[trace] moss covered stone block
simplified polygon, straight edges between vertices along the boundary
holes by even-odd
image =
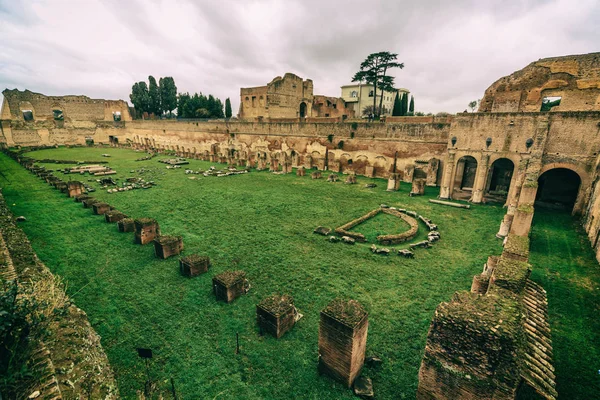
[[[209,256],[202,256],[195,254],[183,257],[179,260],[180,270],[182,275],[190,277],[194,277],[206,272],[207,272],[211,265]]]
[[[183,249],[183,240],[181,236],[162,235],[157,237],[154,241],[155,254],[158,258],[165,259],[172,256],[180,254]]]
[[[226,301],[224,302],[230,303],[240,296],[247,292],[248,285],[248,281],[246,278],[246,272],[239,270],[237,271],[227,271],[215,276],[212,280],[213,284],[213,291],[217,300]]]
[[[276,294],[268,297],[263,300],[256,306],[257,318],[257,322],[262,331],[270,334],[276,338],[280,338],[294,326],[297,314],[293,298],[288,295],[282,295]]]
[[[134,232],[135,228],[134,219],[130,218],[124,218],[117,222],[119,232]]]
[[[105,220],[107,223],[111,223],[118,222],[127,217],[125,214],[117,210],[112,209],[106,212],[105,211],[104,217],[105,215]]]
[[[364,364],[368,329],[368,314],[360,303],[354,300],[335,299],[322,310],[320,315],[319,336],[318,344],[319,350],[319,356],[318,369],[320,374],[325,374],[341,382],[348,387],[351,387],[355,379],[360,373]]]
[[[110,211],[111,207],[108,203],[101,202],[97,202],[92,205],[93,214],[98,215],[103,215],[107,212]]]
[[[134,220],[135,232],[135,243],[144,245],[153,241],[160,235],[160,231],[158,223],[155,219],[149,218],[140,218]]]
[[[93,204],[97,203],[100,201],[92,197],[89,197],[82,201],[83,207],[86,208],[92,208]]]
[[[509,234],[504,245],[503,255],[508,258],[514,259],[520,261],[527,261],[529,256],[530,240],[528,236],[520,236],[513,234]]]

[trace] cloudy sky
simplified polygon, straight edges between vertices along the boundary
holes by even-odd
[[[422,0],[416,1],[394,0],[163,0],[0,0],[0,88],[28,89],[49,95],[82,94],[95,98],[128,100],[132,84],[149,76],[173,76],[179,91],[211,93],[222,99],[231,98],[235,115],[239,104],[239,88],[264,85],[276,76],[289,72],[314,80],[315,93],[339,97],[341,85],[348,84],[364,58],[374,51],[396,52],[405,69],[393,71],[397,86],[407,88],[415,95],[416,110],[428,112],[462,112],[470,100],[481,98],[485,89],[498,78],[511,73],[540,58],[600,51],[600,2],[593,0],[474,0]]]

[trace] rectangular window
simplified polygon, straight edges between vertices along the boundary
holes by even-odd
[[[121,112],[117,111],[118,112],[113,112],[113,120],[117,122],[120,121],[121,121]]]
[[[58,121],[62,121],[64,120],[64,116],[62,110],[53,110],[53,116],[54,120]]]
[[[23,118],[26,121],[33,121],[33,114],[32,110],[22,110]]]

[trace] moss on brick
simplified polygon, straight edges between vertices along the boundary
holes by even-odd
[[[505,251],[509,253],[517,255],[526,259],[529,255],[530,241],[529,237],[525,236],[520,236],[512,234],[509,234],[506,242],[504,246]]]
[[[493,273],[494,285],[498,286],[507,290],[511,291],[516,294],[520,294],[526,284],[526,282],[529,277],[531,271],[529,263],[512,259],[505,257],[501,257]]]

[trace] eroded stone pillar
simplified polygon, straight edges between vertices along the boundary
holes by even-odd
[[[442,199],[451,199],[452,180],[452,176],[455,165],[455,159],[456,155],[455,151],[449,151],[446,164],[445,162],[444,170],[443,179],[439,197]]]
[[[488,173],[489,163],[489,159],[490,157],[487,153],[481,156],[481,160],[478,166],[476,179],[472,193],[471,202],[476,203],[481,203],[483,200],[483,196]]]

